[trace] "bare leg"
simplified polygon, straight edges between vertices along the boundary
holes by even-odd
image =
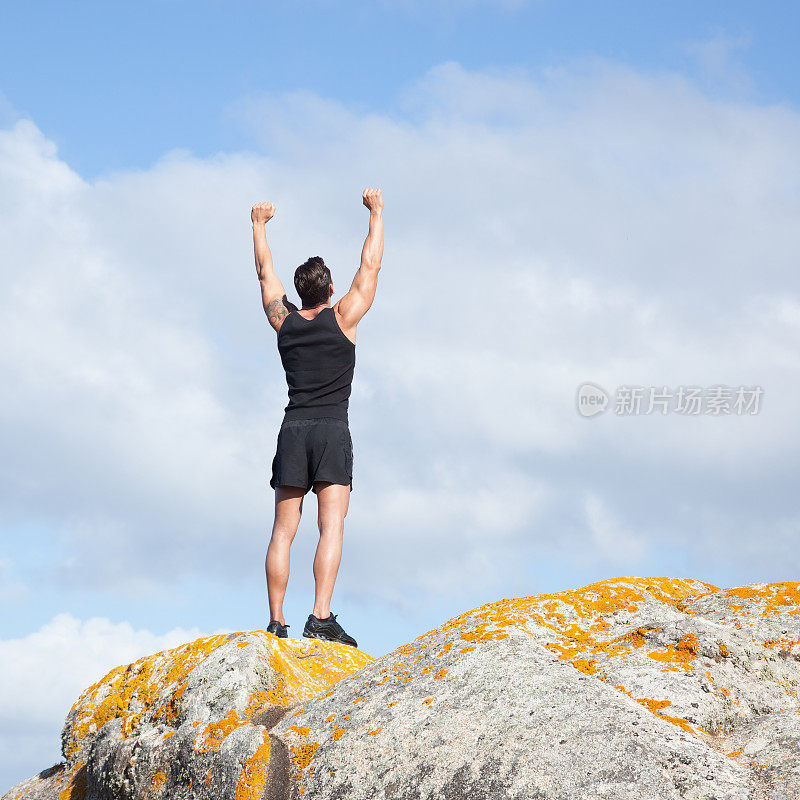
[[[315,485],[318,501],[318,523],[320,535],[313,566],[315,581],[315,601],[312,614],[319,619],[326,619],[330,614],[330,603],[342,553],[343,532],[344,520],[348,510],[350,494],[350,486],[319,481]]]
[[[290,548],[300,522],[304,492],[302,488],[286,486],[278,486],[275,490],[275,518],[266,557],[265,566],[271,620],[285,624],[282,606],[288,582],[290,563]]]

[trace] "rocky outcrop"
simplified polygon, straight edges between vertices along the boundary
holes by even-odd
[[[67,761],[11,789],[1,800],[96,800],[116,798],[225,798],[253,800],[269,795],[281,797],[290,779],[290,765],[284,760],[285,747],[268,732],[288,710],[326,690],[331,684],[371,662],[371,657],[348,646],[307,640],[280,640],[265,631],[212,636],[118,667],[83,693],[70,711],[62,732],[62,752]]]
[[[277,640],[262,632],[213,637],[118,668],[84,693],[69,714],[63,733],[64,763],[11,789],[1,800],[164,798],[454,798],[599,799],[794,800],[800,796],[800,583],[761,584],[724,590],[700,581],[663,578],[617,578],[568,591],[492,603],[459,616],[376,661],[352,648],[309,640]]]

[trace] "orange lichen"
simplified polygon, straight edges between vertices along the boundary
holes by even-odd
[[[153,782],[153,790],[158,791],[166,784],[166,775],[164,771],[159,771],[155,776]]]
[[[797,614],[800,610],[800,582],[775,582],[728,589],[722,593],[723,597],[746,600],[746,604],[736,605],[731,605],[732,609],[738,611],[756,605],[761,606],[761,618],[783,611],[785,606],[794,606],[788,613]]]
[[[670,643],[665,651],[656,651],[648,654],[651,659],[665,663],[668,669],[679,669],[675,666],[669,666],[672,664],[680,665],[686,672],[690,672],[698,649],[698,641],[693,634],[688,633],[681,637],[676,646]]]
[[[370,735],[374,736],[378,734],[382,731],[382,726],[377,728],[369,731],[369,735]]]
[[[635,613],[640,603],[647,601],[670,605],[677,607],[719,588],[703,582],[682,579],[625,577],[596,582],[579,589],[515,599],[508,599],[486,605],[455,618],[436,629],[441,632],[455,628],[469,628],[460,634],[470,634],[479,640],[493,638],[511,628],[528,631],[531,622],[550,629],[555,633],[570,638],[579,638],[591,643],[592,636],[578,625],[579,620],[595,630],[603,630],[607,623],[600,615],[622,611]]]
[[[642,648],[646,643],[648,633],[652,633],[660,631],[660,627],[653,628],[641,627],[636,628],[610,640],[609,645],[621,645],[626,648],[629,645],[636,648]]]
[[[291,741],[294,736],[301,740],[308,736],[309,728],[297,726],[293,726],[286,729],[286,733],[290,734],[290,742],[289,746],[291,754],[295,767],[295,780],[298,785],[298,790],[302,790],[304,787],[300,782],[309,774],[312,768],[311,763],[315,753],[319,747],[319,743],[314,741],[306,741],[300,744]]]
[[[515,630],[533,635],[540,644],[580,671],[604,681],[613,670],[600,668],[614,658],[626,662],[632,657],[647,656],[662,665],[664,670],[675,670],[691,674],[698,664],[699,642],[693,633],[684,633],[677,642],[652,645],[656,640],[650,635],[662,631],[660,627],[636,627],[620,635],[602,638],[603,633],[626,621],[633,614],[650,612],[643,604],[669,606],[687,615],[698,614],[691,605],[701,598],[721,592],[719,588],[710,583],[688,579],[623,577],[598,582],[573,590],[522,598],[501,600],[464,613],[415,640],[423,645],[426,638],[451,632],[455,635],[435,652],[438,658],[449,652],[453,643],[470,642],[470,646],[459,649],[459,653],[467,653],[486,643],[500,640]],[[743,601],[733,611],[742,612],[753,606],[756,614],[762,616],[779,611],[800,614],[800,583],[783,583],[729,590],[727,594]],[[696,733],[705,731],[681,718],[668,716],[660,706],[651,708],[651,712],[685,730]],[[730,657],[729,648],[723,643],[717,643],[720,657]],[[780,640],[780,644],[789,650],[800,641]],[[703,670],[709,683],[715,682],[708,670]],[[786,691],[795,697],[796,691],[787,686]]]
[[[671,700],[657,700],[649,698],[634,698],[638,702],[648,708],[654,714],[671,704]]]
[[[607,632],[648,619],[654,606],[667,606],[688,615],[701,613],[693,603],[713,593],[727,599],[726,612],[737,617],[732,624],[741,627],[775,613],[800,614],[800,583],[761,584],[723,591],[709,583],[688,579],[622,577],[596,582],[574,590],[503,600],[466,612],[394,651],[395,663],[381,670],[382,679],[371,684],[378,687],[395,678],[403,684],[432,672],[436,681],[449,673],[429,663],[417,672],[419,660],[447,657],[447,668],[465,654],[522,634],[530,635],[559,659],[602,681],[617,673],[609,663],[640,662],[646,656],[668,670],[691,673],[697,665],[699,644],[694,634],[686,633],[675,643],[650,635],[662,629],[637,626],[616,637]],[[81,741],[112,718],[124,718],[123,735],[130,735],[144,718],[172,724],[178,719],[188,683],[188,673],[216,649],[238,633],[207,638],[114,670],[80,697],[75,723],[65,749],[74,757],[81,748]],[[279,640],[264,633],[265,656],[257,655],[270,663],[270,681],[251,696],[241,719],[231,710],[225,718],[203,730],[200,747],[216,749],[227,734],[250,720],[257,711],[274,706],[293,707],[294,716],[303,712],[297,706],[313,697],[332,697],[331,683],[367,664],[371,659],[353,648],[331,643]],[[309,728],[287,729],[306,741],[291,750],[300,777],[309,768],[319,744],[307,741]],[[693,733],[703,730],[664,712],[670,701],[647,698],[633,698],[655,715]],[[764,643],[768,647],[796,647],[800,641],[776,638]],[[425,650],[428,638],[446,634],[451,640]],[[719,659],[731,656],[728,646],[718,641]],[[346,730],[337,727],[332,735],[337,740]],[[709,683],[715,683],[710,671],[703,670]],[[729,698],[731,691],[719,686],[721,694]],[[434,697],[421,701],[430,707]],[[621,684],[617,689],[631,696]],[[246,647],[253,639],[236,645]],[[797,691],[786,685],[789,695]]]
[[[696,733],[697,730],[707,732],[698,726],[692,726],[685,720],[679,717],[676,717],[664,714],[659,714],[658,716],[666,720],[690,733]]]
[[[334,720],[336,715],[334,714],[332,714],[328,716],[325,721],[329,723],[330,722]]]
[[[75,718],[68,736],[65,748],[68,759],[73,759],[78,753],[85,738],[95,733],[111,719],[123,719],[122,736],[131,735],[143,720],[150,719],[170,725],[176,724],[187,687],[189,673],[221,646],[243,634],[233,633],[203,638],[170,650],[163,651],[115,669],[85,691],[73,707]],[[294,640],[281,640],[262,632],[250,633],[250,642],[236,642],[237,647],[257,642],[265,649],[272,679],[269,685],[253,694],[245,711],[246,720],[262,709],[276,706],[289,707],[305,701],[327,689],[334,683],[370,662],[371,657],[354,648],[336,643],[314,641],[312,645]]]
[[[66,784],[59,794],[59,800],[84,800],[87,790],[87,784],[85,762],[80,760],[74,764],[66,778]]]
[[[346,731],[346,729],[342,728],[336,728],[332,734],[332,738],[337,741]]]
[[[298,747],[291,747],[294,762],[300,771],[305,770],[310,764],[315,753],[319,746],[318,742],[309,742]]]
[[[463,633],[459,636],[462,640],[479,642],[503,639],[508,638],[508,634],[496,629],[489,628],[489,623],[476,625],[473,629]]]
[[[169,725],[174,725],[179,715],[180,709],[179,702],[188,686],[188,682],[182,682],[171,696],[165,706],[154,713],[154,718],[158,719],[159,716],[163,716],[164,722]]]
[[[69,759],[79,750],[81,741],[88,735],[97,731],[112,719],[123,718],[123,735],[127,736],[134,730],[147,711],[154,710],[154,718],[159,717],[158,710],[154,707],[166,693],[165,689],[171,685],[176,685],[176,692],[181,690],[181,684],[190,671],[228,640],[230,634],[209,637],[143,658],[132,664],[117,667],[83,693],[73,707],[77,712],[66,748],[66,754]],[[163,715],[168,717],[174,702],[174,693],[164,704]],[[138,710],[132,712],[133,701]]]
[[[270,756],[270,742],[268,732],[263,730],[263,741],[252,755],[246,760],[238,780],[233,800],[259,800],[263,797],[268,775],[268,767]]]
[[[661,713],[661,710],[672,704],[670,700],[657,700],[649,698],[637,698],[633,697],[634,700],[643,705],[656,716],[669,722],[677,726],[690,733],[695,733],[699,731],[706,733],[706,731],[698,726],[692,726],[682,718],[676,717]],[[633,696],[621,687],[615,687],[624,691],[629,696]]]
[[[232,732],[243,725],[248,724],[246,720],[240,719],[234,710],[230,710],[227,715],[215,723],[209,723],[204,729],[202,733],[202,740],[194,746],[196,751],[200,753],[207,752],[211,750],[218,750],[224,739]]]

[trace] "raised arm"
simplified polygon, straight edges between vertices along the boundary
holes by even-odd
[[[383,252],[383,227],[382,214],[383,204],[381,189],[364,189],[362,197],[364,204],[370,212],[369,229],[362,251],[360,266],[355,275],[350,289],[334,307],[340,326],[345,332],[354,334],[357,324],[366,313],[374,300]]]
[[[284,288],[281,282],[274,273],[271,251],[267,243],[265,225],[274,216],[275,210],[274,204],[270,202],[262,202],[253,206],[251,210],[251,219],[253,227],[254,251],[256,268],[261,288],[263,306],[270,324],[278,332],[284,319],[295,306],[287,300]]]

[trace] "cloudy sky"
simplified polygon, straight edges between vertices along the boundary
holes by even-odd
[[[58,760],[59,726],[79,691],[116,665],[210,632],[264,628],[268,621],[262,568],[274,500],[267,481],[286,392],[272,330],[263,315],[253,263],[249,208],[257,200],[273,200],[278,212],[268,229],[278,272],[289,287],[294,266],[319,253],[331,266],[338,295],[345,293],[356,267],[368,219],[359,197],[368,184],[384,189],[386,246],[377,299],[360,329],[350,414],[355,456],[354,488],[333,609],[367,652],[377,656],[469,608],[494,599],[555,591],[625,574],[694,577],[722,586],[798,579],[800,397],[800,59],[795,43],[800,13],[779,3],[677,3],[644,11],[639,3],[462,0],[357,2],[308,0],[272,3],[6,4],[0,12],[0,432],[0,790]],[[710,387],[762,387],[758,413],[647,413],[649,388]],[[312,603],[313,502],[295,543],[287,606],[290,634],[299,635]],[[589,419],[576,412],[576,389],[587,381],[606,389],[608,410]],[[624,386],[644,387],[641,414],[618,413],[614,401]]]

